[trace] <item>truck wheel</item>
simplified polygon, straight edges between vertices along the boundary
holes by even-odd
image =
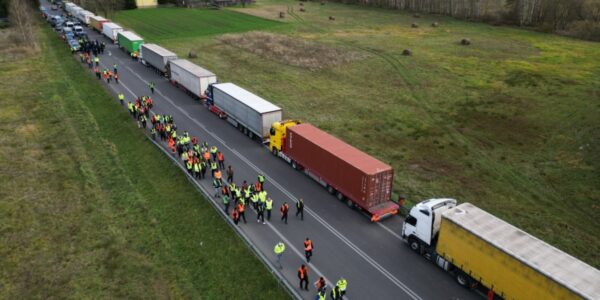
[[[409,246],[411,249],[412,250],[418,253],[420,253],[420,245],[417,239],[413,237],[410,237],[408,241],[409,242]]]
[[[344,200],[344,195],[340,192],[338,191],[336,195],[337,199],[341,201]]]
[[[346,203],[348,206],[348,207],[353,208],[355,208],[355,206],[354,202],[348,199]]]
[[[274,147],[273,146],[272,153],[274,156],[278,156],[278,152],[276,148]]]
[[[459,285],[466,288],[470,288],[472,284],[472,280],[470,276],[462,271],[460,270],[458,270],[456,274],[456,279]]]
[[[336,190],[335,192],[335,189],[330,185],[327,186],[327,190],[330,194],[334,195],[332,194],[335,194]]]
[[[254,134],[250,131],[248,131],[248,136],[251,140],[254,139]]]
[[[292,159],[291,164],[293,169],[297,170],[298,168],[297,163],[293,160]]]

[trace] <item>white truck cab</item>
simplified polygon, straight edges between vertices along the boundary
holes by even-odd
[[[409,213],[404,222],[402,230],[402,236],[408,243],[411,249],[418,252],[423,247],[429,247],[434,246],[440,228],[442,213],[453,208],[457,205],[456,199],[444,198],[438,199],[430,199],[419,203],[412,208]]]

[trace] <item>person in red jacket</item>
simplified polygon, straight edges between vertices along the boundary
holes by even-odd
[[[288,215],[289,207],[289,206],[286,201],[280,208],[281,216],[282,214],[281,219],[282,221],[285,220],[285,224],[287,224]]]

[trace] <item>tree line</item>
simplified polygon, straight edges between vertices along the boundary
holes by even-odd
[[[552,32],[593,40],[600,41],[600,0],[332,0],[338,2],[349,3],[406,10],[416,12],[446,15],[464,19],[482,21],[497,24],[505,24],[534,27],[543,31]]]

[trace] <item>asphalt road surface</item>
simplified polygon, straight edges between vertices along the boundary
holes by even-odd
[[[375,224],[359,211],[351,209],[331,195],[320,185],[304,173],[294,170],[283,160],[273,156],[266,147],[248,138],[227,122],[208,111],[203,105],[139,62],[133,61],[127,53],[111,43],[109,39],[87,28],[90,40],[104,41],[108,46],[101,58],[101,66],[112,70],[113,63],[118,65],[119,83],[100,81],[112,94],[123,93],[128,101],[133,101],[136,96],[151,95],[155,103],[153,113],[173,115],[179,133],[187,130],[191,135],[218,147],[225,155],[225,165],[232,165],[235,172],[234,181],[240,186],[243,180],[255,182],[259,172],[267,177],[265,188],[274,202],[272,219],[265,225],[256,222],[256,213],[248,208],[246,215],[248,224],[241,223],[237,229],[267,258],[267,265],[274,265],[276,258],[272,249],[277,242],[282,241],[286,244],[286,250],[282,258],[282,269],[274,273],[286,279],[302,299],[314,299],[316,290],[313,284],[320,276],[324,276],[330,288],[341,276],[348,280],[347,299],[482,299],[477,293],[461,288],[452,277],[432,263],[412,252],[400,238],[402,219],[396,216]],[[314,243],[314,254],[309,265],[309,292],[298,289],[297,268],[305,262],[302,243],[308,236]],[[290,204],[289,220],[287,225],[280,221],[279,207],[285,200]],[[306,207],[303,221],[295,217],[295,200],[303,197]],[[211,179],[205,179],[196,183],[202,188],[212,194]],[[148,85],[150,81],[156,84],[155,92],[152,96]],[[221,207],[221,200],[210,198]],[[220,70],[211,70],[218,75]],[[90,77],[95,77],[90,69]]]

